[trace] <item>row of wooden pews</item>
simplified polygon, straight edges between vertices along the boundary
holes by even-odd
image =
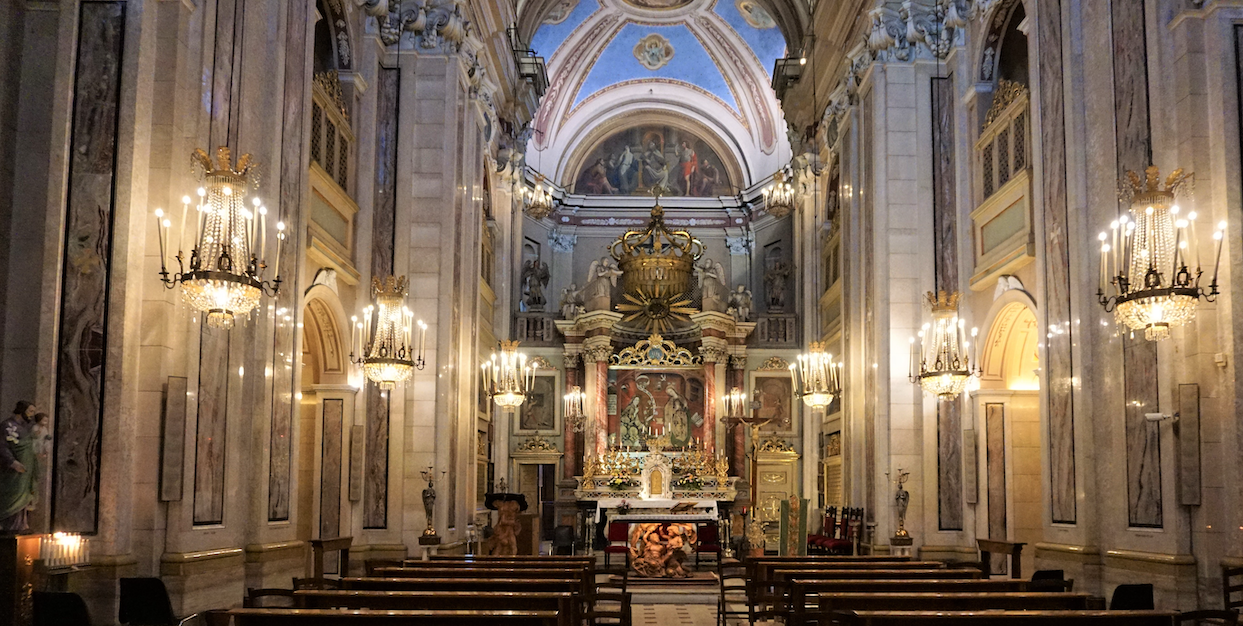
[[[1050,584],[1020,579],[989,580],[977,569],[952,569],[936,561],[913,561],[905,557],[872,556],[854,557],[759,557],[745,562],[747,617],[752,624],[762,620],[779,620],[789,625],[930,626],[1122,626],[1172,626],[1180,622],[1180,614],[1170,611],[1105,611],[1103,598],[1069,591],[1063,580]],[[726,607],[726,588],[723,581],[721,607]]]
[[[460,557],[421,561],[379,561],[366,563],[366,577],[343,577],[321,588],[294,589],[279,593],[289,604],[284,607],[260,607],[250,598],[246,607],[219,612],[211,617],[212,626],[342,626],[349,624],[384,626],[472,626],[490,624],[501,626],[579,626],[584,618],[611,612],[628,624],[631,598],[623,591],[602,590],[596,585],[595,559],[588,557]]]

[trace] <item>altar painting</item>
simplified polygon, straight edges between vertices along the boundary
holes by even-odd
[[[649,434],[657,436],[668,435],[672,447],[690,446],[693,439],[702,439],[704,435],[705,411],[705,388],[702,371],[694,370],[663,371],[609,370],[609,387],[616,390],[616,404],[609,404],[609,441],[617,446],[642,449]]]
[[[788,372],[779,372],[775,373],[754,373],[753,378],[754,399],[758,406],[755,411],[755,416],[769,421],[761,428],[761,432],[769,432],[789,434],[796,434],[798,430],[798,421],[793,406],[793,380]]]

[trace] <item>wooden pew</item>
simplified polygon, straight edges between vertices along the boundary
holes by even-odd
[[[467,609],[445,610],[386,610],[382,611],[326,609],[246,609],[231,609],[227,614],[233,626],[446,626],[574,626],[571,616],[554,611],[482,610]]]
[[[566,591],[583,593],[585,583],[583,577],[549,579],[523,578],[453,577],[411,578],[349,577],[342,579],[342,589],[352,590],[401,591],[465,591],[469,592],[492,591],[531,592]]]
[[[915,569],[945,568],[945,564],[938,561],[912,561],[907,557],[877,557],[873,556],[857,557],[821,557],[762,557],[745,561],[748,577],[752,579],[765,580],[771,578],[771,570],[778,568],[787,569],[803,568],[816,569],[828,569],[832,568],[855,569],[877,568],[884,569],[901,569],[909,566]],[[894,567],[898,562],[903,565]]]
[[[890,594],[923,593],[983,593],[1026,592],[1028,581],[1012,579],[999,580],[979,579],[875,579],[871,580],[819,579],[802,579],[796,577],[786,582],[779,583],[767,590],[759,588],[754,596],[749,596],[751,602],[759,604],[768,603],[776,607],[765,612],[762,607],[753,607],[753,613],[760,616],[766,612],[773,616],[786,618],[787,622],[793,621],[794,607],[807,607],[809,600],[815,595],[811,610],[815,610],[819,597],[838,594],[861,593],[885,593]]]
[[[868,569],[828,569],[824,570],[794,569],[773,569],[767,581],[780,582],[796,578],[825,580],[838,579],[872,580],[879,579],[902,579],[906,580],[929,579],[954,580],[961,579],[982,579],[982,574],[977,570],[916,569],[912,570]]]
[[[356,590],[302,590],[293,592],[297,608],[320,609],[374,609],[397,610],[427,609],[432,610],[470,608],[484,610],[506,610],[569,611],[577,601],[577,595],[571,592],[430,591],[378,591]]]
[[[587,573],[585,568],[566,569],[562,568],[476,568],[458,567],[430,568],[426,567],[402,568],[381,567],[374,569],[371,576],[383,578],[432,578],[436,577],[455,578],[481,577],[486,578],[529,578],[548,579],[582,577]]]
[[[1166,611],[1048,611],[856,611],[835,612],[831,615],[840,623],[855,626],[1174,626],[1177,613]]]
[[[485,561],[469,560],[443,560],[439,559],[426,561],[408,559],[401,561],[375,561],[379,567],[404,567],[408,568],[419,567],[441,568],[446,567],[501,568],[530,568],[534,569],[553,568],[594,568],[594,560],[571,561],[565,560],[550,561],[546,560],[489,560]]]
[[[458,555],[432,555],[431,561],[462,561],[485,562],[559,562],[568,563],[572,562],[595,563],[595,557],[582,555],[549,555],[545,556],[525,555],[476,555],[472,556]],[[405,559],[412,562],[418,559]]]
[[[818,605],[794,604],[791,625],[828,624],[827,614],[837,611],[967,611],[990,610],[1083,610],[1104,608],[1103,599],[1082,593],[1044,592],[952,593],[913,592],[909,593],[834,593],[818,597]]]

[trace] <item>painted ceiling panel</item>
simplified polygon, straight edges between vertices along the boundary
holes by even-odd
[[[737,112],[738,106],[734,96],[716,63],[699,40],[685,25],[667,26],[644,25],[631,23],[625,26],[601,53],[575,97],[575,107],[588,97],[610,86],[629,81],[659,79],[691,84],[715,96]],[[654,48],[649,57],[643,52],[649,44]],[[660,47],[662,38],[670,47]]]
[[[575,2],[564,2],[553,15],[547,18],[532,38],[531,47],[538,54],[550,60],[556,50],[569,36],[593,14],[601,8],[598,0],[579,0]]]
[[[753,0],[717,0],[714,10],[748,44],[764,69],[770,76],[776,59],[784,57],[786,50],[785,40],[772,17]]]

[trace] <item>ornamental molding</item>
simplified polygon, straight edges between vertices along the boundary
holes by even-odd
[[[572,253],[577,241],[577,235],[559,227],[554,227],[548,234],[548,242],[554,251],[564,253]]]
[[[754,245],[754,237],[750,231],[746,231],[743,235],[735,237],[731,236],[726,236],[725,243],[731,255],[739,256],[742,255],[749,255]]]
[[[788,371],[790,363],[779,356],[772,356],[765,360],[757,369],[757,371]]]
[[[602,362],[608,362],[614,356],[610,345],[600,346],[586,346],[583,351],[583,356],[587,361],[595,363]]]
[[[463,15],[464,0],[427,0],[407,6],[399,0],[367,0],[361,4],[365,13],[376,18],[380,39],[384,45],[398,45],[405,32],[412,33],[415,47],[424,50],[457,53],[471,33],[472,25]]]
[[[536,356],[529,361],[529,367],[535,370],[555,370],[557,368],[543,356]]]
[[[868,49],[881,61],[909,61],[919,58],[945,59],[953,48],[963,44],[968,15],[972,15],[971,0],[904,0],[900,2],[889,0],[879,0],[867,14],[871,24],[866,39]]]
[[[728,357],[728,349],[724,346],[706,344],[699,347],[699,351],[704,362],[715,363],[722,363],[726,361]]]
[[[679,347],[671,341],[663,339],[659,334],[653,334],[649,338],[638,341],[635,346],[624,349],[610,359],[610,363],[617,366],[645,366],[690,367],[703,365],[703,357],[693,355],[688,349]]]
[[[761,453],[783,453],[796,452],[791,444],[783,439],[772,434],[760,444],[758,451]]]
[[[515,448],[515,452],[524,453],[543,453],[547,452],[558,453],[560,452],[556,445],[546,439],[542,436],[536,436],[527,438],[519,443]]]
[[[339,75],[337,70],[333,69],[320,72],[314,74],[313,81],[314,85],[324,92],[337,110],[347,122],[349,119],[349,114],[346,106]]]
[[[1028,96],[1028,90],[1024,85],[1004,79],[1000,79],[997,89],[994,93],[993,101],[985,116],[984,127],[986,128],[999,118],[1008,106],[1017,100]]]
[[[563,364],[568,369],[576,367],[579,363],[580,358],[583,356],[581,352],[573,352],[567,351],[563,353]]]

